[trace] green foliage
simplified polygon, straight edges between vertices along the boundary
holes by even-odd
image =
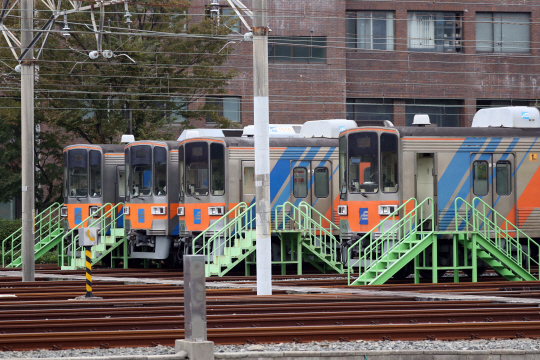
[[[58,258],[57,250],[50,250],[50,251],[41,256],[38,260],[37,258],[35,262],[37,264],[57,264]]]
[[[13,220],[8,220],[0,219],[0,241],[2,241],[5,239],[20,228],[21,228],[22,224],[22,223],[21,219]]]

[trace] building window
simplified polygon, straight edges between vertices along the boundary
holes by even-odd
[[[462,38],[462,16],[460,13],[440,12],[408,12],[408,49],[412,51],[456,52],[462,52],[461,40]]]
[[[530,14],[526,13],[476,13],[476,51],[482,53],[530,53]]]
[[[210,104],[216,106],[218,109],[218,115],[226,118],[231,121],[240,123],[240,103],[241,97],[207,97],[206,101]]]
[[[227,6],[219,6],[219,15],[216,21],[216,24],[225,26],[231,30],[231,31],[239,33],[241,26],[239,17],[237,16],[235,12],[231,7]],[[207,17],[211,17],[215,16],[212,10],[212,6],[206,5],[205,12]]]
[[[363,12],[347,12],[347,48],[354,48],[374,50],[394,50],[394,12]]]
[[[326,59],[326,37],[269,37],[269,61],[280,62],[316,63],[325,63]]]
[[[359,122],[376,120],[377,121],[386,120],[393,121],[393,103],[391,99],[347,99],[347,120],[354,120]]]
[[[419,114],[429,114],[430,122],[438,127],[459,127],[459,116],[460,110],[463,106],[461,100],[406,100],[405,110],[406,112],[405,116],[406,126],[412,126],[414,115]]]
[[[496,99],[492,100],[482,99],[477,99],[477,106],[476,111],[479,111],[480,109],[497,107],[520,106],[527,106],[525,107],[531,106],[531,102],[534,103],[534,101],[526,100],[518,99],[520,100],[508,99],[510,100],[504,99]]]

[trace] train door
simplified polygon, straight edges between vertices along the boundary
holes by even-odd
[[[316,211],[331,221],[333,221],[332,202],[332,189],[330,185],[332,176],[332,165],[330,161],[301,161],[297,162],[293,162],[292,171],[292,179],[291,202],[297,206],[302,200],[311,205]],[[320,217],[316,212],[312,212],[312,217],[315,221],[320,222]],[[323,222],[323,226],[327,227],[330,225]]]
[[[479,197],[485,202],[510,221],[515,223],[515,192],[513,188],[513,172],[515,171],[514,154],[472,154],[472,172],[471,176],[472,180],[472,197]],[[494,220],[494,214],[490,213],[492,220]]]
[[[125,166],[117,166],[116,171],[116,189],[115,193],[116,195],[115,202],[116,204],[125,202],[126,198],[125,190],[126,186],[125,171]],[[124,216],[120,216],[118,219],[118,227],[124,227]],[[118,210],[123,212],[123,209]]]
[[[430,198],[434,200],[436,205],[436,186],[437,180],[434,172],[435,166],[435,161],[434,153],[418,153],[416,156],[416,170],[415,175],[416,191],[415,191],[418,204],[422,203],[425,199]],[[432,213],[432,204],[430,199],[422,205],[422,214],[420,214],[424,219],[433,214]],[[437,213],[435,208],[435,214]]]

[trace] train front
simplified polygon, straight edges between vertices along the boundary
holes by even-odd
[[[64,148],[63,159],[63,189],[64,205],[61,211],[62,217],[66,219],[66,228],[72,229],[78,226],[87,226],[89,221],[102,215],[97,211],[104,205],[109,204],[114,207],[117,203],[123,202],[123,169],[118,168],[118,164],[122,167],[124,162],[123,145],[72,145]],[[104,187],[103,184],[110,184]],[[104,209],[101,213],[108,210]]]
[[[181,142],[178,149],[179,154],[180,206],[178,211],[180,226],[180,231],[186,246],[185,253],[191,253],[192,239],[206,229],[224,215],[228,208],[226,202],[226,178],[225,145],[222,140],[194,138]],[[238,190],[229,189],[228,191]]]
[[[135,141],[126,146],[125,152],[126,182],[126,207],[124,211],[126,220],[131,258],[164,260],[168,258],[170,254],[175,254],[173,245],[178,237],[178,219],[176,215],[178,204],[178,180],[176,180],[178,174],[177,143],[168,141]]]
[[[394,129],[373,127],[375,128],[359,128],[342,132],[339,141],[339,170],[340,200],[338,208],[338,213],[340,217],[340,237],[347,244],[351,244],[371,230],[396,209],[398,208],[400,199],[399,190],[399,172],[400,165],[398,159],[399,139],[398,132]],[[369,245],[367,238],[360,246],[359,252]],[[384,230],[379,228],[379,232]]]

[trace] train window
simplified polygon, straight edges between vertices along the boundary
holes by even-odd
[[[474,161],[473,166],[473,193],[478,196],[483,196],[487,195],[489,191],[488,188],[488,161]]]
[[[497,161],[496,166],[496,191],[498,195],[510,195],[512,191],[511,180],[511,176],[512,170],[510,161],[505,160],[503,161]]]
[[[380,138],[381,144],[381,174],[382,188],[383,192],[396,192],[398,188],[398,139],[396,135],[392,134],[382,134]]]
[[[118,196],[121,197],[125,197],[125,170],[120,170],[119,168],[118,173],[118,182],[117,180],[118,186]]]
[[[89,154],[90,180],[90,197],[101,197],[101,189],[102,185],[101,176],[101,152],[94,150],[90,150]]]
[[[152,191],[151,183],[152,181],[152,148],[148,145],[139,145],[131,147],[131,170],[130,174],[131,178],[131,195],[135,197],[151,195]]]
[[[249,167],[245,166],[243,170],[243,194],[246,195],[255,195],[254,167]]]
[[[130,169],[131,171],[130,162],[130,148],[126,148],[125,151],[125,191],[129,193],[129,189],[130,177]]]
[[[86,197],[88,193],[87,180],[87,149],[75,149],[68,151],[68,167],[69,189],[69,196],[74,197]]]
[[[63,153],[63,197],[66,198],[68,197],[68,153],[67,151]]]
[[[157,196],[161,196],[166,195],[167,191],[167,149],[163,147],[159,147],[155,146],[154,149],[154,194]]]
[[[184,180],[184,147],[180,146],[178,151],[179,167],[179,178],[178,176],[179,182],[179,200],[180,202],[184,202],[185,193],[184,186],[185,181]]]
[[[349,135],[348,148],[348,172],[349,190],[352,194],[361,192],[374,193],[378,192],[379,188],[378,159],[378,135],[374,132],[357,132]]]
[[[345,136],[344,136],[340,138],[339,143],[339,175],[340,193],[346,193],[347,186],[346,177],[346,164],[347,166],[346,158],[347,144],[347,140]]]
[[[208,144],[203,142],[191,142],[186,144],[185,153],[185,163],[186,170],[185,174],[186,178],[186,191],[187,195],[191,196],[208,195],[209,191],[208,166]]]
[[[302,167],[298,167],[293,169],[293,193],[294,197],[299,198],[303,198],[307,197],[308,187],[308,173],[306,168]]]
[[[223,195],[225,190],[225,171],[224,150],[224,146],[221,144],[214,143],[210,145],[210,149],[211,189],[212,195]]]
[[[324,198],[328,197],[329,193],[329,178],[328,169],[324,167],[316,167],[314,174],[314,192],[316,197],[320,198]]]

